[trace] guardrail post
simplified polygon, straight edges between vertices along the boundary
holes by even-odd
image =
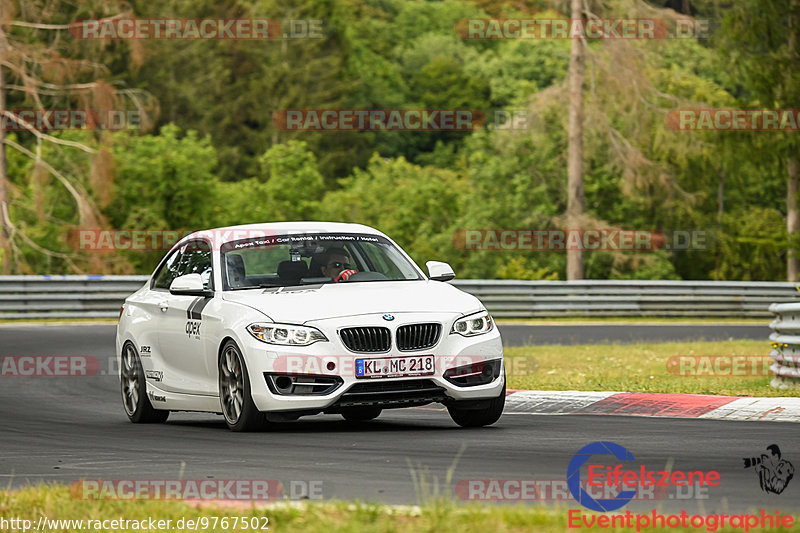
[[[769,325],[773,332],[769,335],[772,346],[771,355],[773,362],[770,368],[775,375],[770,384],[774,388],[794,388],[800,386],[800,303],[771,304],[768,309],[776,316]]]

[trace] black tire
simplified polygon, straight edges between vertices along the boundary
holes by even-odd
[[[223,347],[218,364],[220,404],[223,416],[229,429],[238,432],[258,431],[266,427],[267,421],[264,413],[260,412],[253,403],[250,383],[246,366],[240,350],[233,341],[228,341]]]
[[[501,393],[498,397],[491,399],[486,407],[478,409],[459,408],[458,402],[446,406],[453,421],[461,427],[480,427],[493,424],[498,421],[502,414],[504,407],[506,395],[506,386],[504,385]]]
[[[363,422],[372,420],[378,417],[381,413],[382,409],[378,407],[356,407],[354,408],[349,408],[341,413],[345,420],[352,422]]]
[[[140,358],[135,348],[131,342],[125,342],[121,356],[121,391],[124,409],[130,421],[134,423],[162,423],[166,421],[169,415],[169,410],[158,410],[153,407],[146,393],[146,382]]]

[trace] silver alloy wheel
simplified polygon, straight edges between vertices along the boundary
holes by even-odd
[[[137,409],[141,392],[142,385],[139,379],[140,374],[139,369],[138,357],[132,345],[128,344],[125,348],[122,360],[123,403],[126,411],[129,416],[133,416]]]
[[[221,392],[223,413],[227,421],[232,425],[238,422],[242,412],[243,400],[244,380],[241,361],[238,353],[234,347],[230,346],[225,350],[223,355],[221,380]]]

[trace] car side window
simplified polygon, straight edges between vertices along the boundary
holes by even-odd
[[[204,284],[204,288],[213,290],[212,261],[212,252],[209,243],[204,241],[194,241],[187,244],[182,250],[182,259],[178,268],[179,275],[194,274],[192,273],[200,274]]]
[[[155,281],[153,285],[153,289],[161,289],[168,290],[173,280],[180,275],[179,272],[179,267],[183,258],[182,250],[186,247],[184,246],[172,253],[163,264],[155,276]]]

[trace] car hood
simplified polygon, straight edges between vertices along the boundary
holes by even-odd
[[[225,300],[243,304],[263,312],[276,322],[300,324],[323,319],[379,313],[440,312],[469,314],[484,308],[477,298],[443,282],[427,280],[414,281],[342,283],[234,291],[227,291],[222,295]]]

